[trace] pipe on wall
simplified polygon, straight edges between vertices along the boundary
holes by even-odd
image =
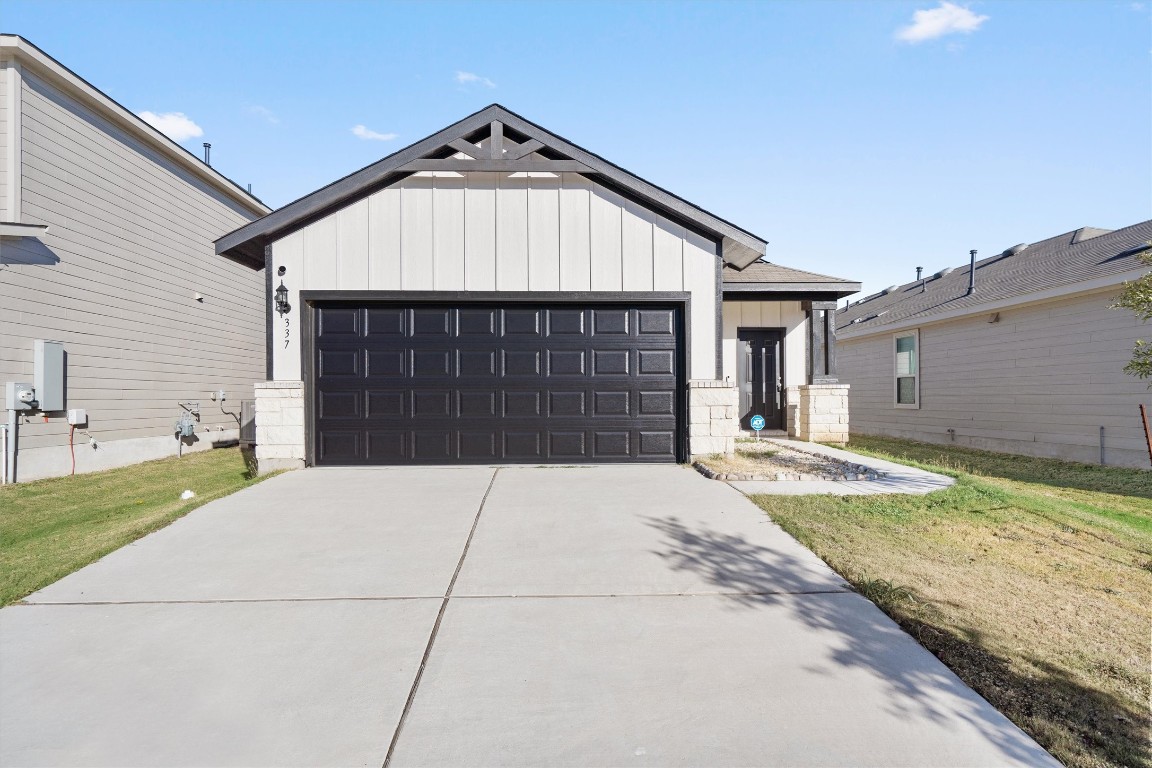
[[[5,484],[16,482],[16,457],[18,445],[18,415],[16,410],[8,410],[8,422],[5,432],[4,450]]]

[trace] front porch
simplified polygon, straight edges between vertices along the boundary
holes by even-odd
[[[839,383],[836,372],[836,341],[834,319],[837,300],[860,290],[858,283],[759,261],[740,271],[730,268],[723,269],[722,337],[721,346],[723,380],[735,390],[733,434],[752,434],[751,417],[758,415],[765,419],[763,434],[774,432],[807,441],[838,444],[847,443],[849,427],[847,385]]]

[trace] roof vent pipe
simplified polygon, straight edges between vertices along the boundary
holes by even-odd
[[[923,267],[916,267],[916,279],[917,281],[921,280],[923,269]]]
[[[207,142],[203,142],[204,154],[204,164],[211,166],[210,157],[211,144]]]
[[[972,249],[970,252],[970,267],[969,284],[967,292],[967,295],[972,295],[975,291],[975,258],[978,250]]]

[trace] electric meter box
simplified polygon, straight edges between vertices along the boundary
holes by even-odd
[[[58,341],[34,340],[34,378],[39,410],[43,412],[58,412],[65,410],[65,353],[63,343]]]
[[[24,411],[29,410],[34,410],[36,402],[36,394],[34,386],[30,383],[14,382],[5,382],[5,406],[6,410]]]

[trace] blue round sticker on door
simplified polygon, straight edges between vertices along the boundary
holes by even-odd
[[[750,421],[750,425],[752,429],[758,431],[762,430],[765,426],[765,419],[759,415],[754,415]]]

